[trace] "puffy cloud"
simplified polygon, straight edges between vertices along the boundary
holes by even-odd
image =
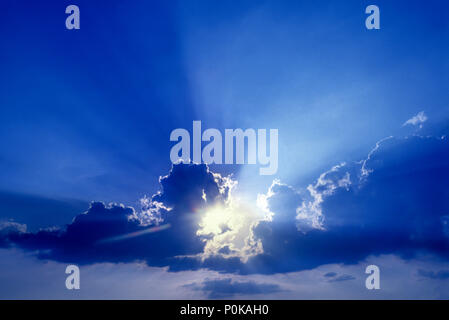
[[[323,230],[324,228],[323,224],[324,218],[321,205],[326,198],[334,194],[335,191],[340,188],[344,188],[348,189],[351,184],[351,175],[349,170],[340,170],[347,165],[343,163],[333,167],[328,171],[321,174],[315,184],[309,185],[307,189],[310,195],[309,199],[303,200],[301,206],[296,209],[296,217],[298,230],[304,232],[304,233],[313,229],[319,229]]]
[[[260,221],[253,228],[254,242],[260,242],[264,252],[249,259],[248,263],[252,268],[264,273],[283,272],[310,268],[329,263],[354,263],[371,254],[395,253],[404,257],[411,257],[421,252],[432,252],[445,259],[449,259],[449,239],[447,235],[447,213],[449,209],[449,144],[445,139],[414,137],[402,139],[388,138],[379,142],[365,160],[336,166],[319,176],[317,180],[306,188],[308,193],[292,192],[291,188],[286,186],[270,189],[265,198],[265,207],[270,213],[271,218]],[[305,232],[298,232],[298,226],[305,223],[297,218],[302,218],[307,222]]]
[[[6,235],[12,233],[22,233],[26,232],[27,228],[27,226],[23,224],[17,223],[13,221],[2,221],[4,222],[0,222],[0,232],[1,234]]]
[[[422,128],[422,124],[427,121],[428,118],[427,117],[424,112],[423,110],[416,115],[404,122],[403,126],[412,125],[414,126],[419,125],[420,128]]]
[[[258,196],[257,205],[238,197],[234,192],[235,180],[211,172],[206,165],[180,164],[174,166],[168,175],[160,178],[161,189],[155,196],[142,198],[142,210],[115,204],[107,205],[95,201],[86,213],[78,215],[66,228],[46,230],[30,233],[18,228],[0,234],[0,245],[13,244],[28,250],[36,251],[41,258],[80,263],[145,261],[150,266],[168,266],[173,271],[205,268],[218,271],[245,274],[256,273],[267,274],[309,269],[325,264],[336,263],[356,263],[371,255],[392,253],[408,259],[422,252],[430,252],[445,260],[449,259],[448,215],[449,209],[449,143],[447,139],[414,137],[403,139],[387,138],[378,142],[365,159],[357,162],[341,163],[324,172],[305,188],[297,189],[277,181],[273,182],[266,194]]]
[[[306,232],[315,229],[322,229],[322,216],[318,206],[322,201],[322,197],[315,192],[310,198],[313,198],[306,203],[303,199],[306,197],[305,192],[299,191],[292,187],[282,183],[278,180],[274,180],[267,193],[258,195],[257,204],[266,214],[264,220],[272,223],[289,224],[292,226],[295,224],[299,232]],[[302,206],[298,208],[298,203],[300,203],[303,202]]]
[[[4,222],[0,222],[0,248],[4,247],[8,247],[10,244],[8,241],[8,239],[11,235],[24,233],[27,229],[27,225],[17,223],[12,221],[2,221]]]
[[[100,262],[127,262],[141,260],[155,266],[175,264],[178,256],[188,256],[202,253],[205,245],[204,238],[196,234],[200,218],[199,213],[204,206],[222,203],[227,199],[232,184],[230,179],[210,172],[206,165],[180,164],[174,166],[168,175],[159,179],[162,190],[149,199],[144,197],[142,211],[138,212],[133,208],[118,204],[105,205],[101,202],[92,202],[87,212],[77,215],[72,222],[64,228],[58,228],[42,230],[35,233],[28,233],[24,230],[3,233],[2,239],[6,243],[11,243],[28,250],[36,251],[41,258],[67,262],[75,262],[80,264]],[[206,194],[207,200],[203,199]]]

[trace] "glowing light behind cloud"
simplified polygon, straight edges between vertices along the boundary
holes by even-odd
[[[251,229],[252,225],[265,217],[264,213],[257,207],[253,204],[239,197],[231,196],[225,204],[219,204],[206,208],[199,223],[198,236],[207,236],[206,245],[204,249],[203,258],[213,255],[219,254],[228,257],[238,257],[244,261],[246,261],[248,257],[256,252],[253,248],[248,248],[248,240],[251,234]]]

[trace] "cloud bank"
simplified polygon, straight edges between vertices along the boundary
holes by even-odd
[[[142,210],[138,212],[133,208],[118,204],[105,205],[101,202],[92,202],[87,212],[77,215],[72,222],[64,228],[57,228],[41,230],[33,234],[16,228],[1,233],[3,246],[15,245],[27,250],[35,251],[40,258],[83,264],[102,262],[121,262],[144,261],[151,265],[159,266],[168,265],[179,256],[200,254],[205,246],[204,238],[196,235],[200,218],[198,213],[206,203],[213,205],[225,201],[231,188],[230,180],[219,175],[211,173],[205,165],[177,165],[172,168],[171,172],[160,180],[162,190],[149,199],[144,199]]]
[[[66,227],[27,232],[23,227],[11,226],[0,231],[0,246],[14,246],[37,253],[38,258],[83,264],[142,261],[151,266],[168,266],[171,271],[204,269],[245,274],[256,273],[268,274],[298,271],[332,263],[355,264],[370,255],[395,254],[405,259],[410,259],[422,253],[431,253],[444,260],[449,260],[449,239],[447,229],[447,218],[449,210],[449,147],[446,139],[413,136],[401,139],[391,138],[381,140],[364,160],[338,164],[322,174],[305,188],[296,189],[277,180],[273,181],[267,193],[258,196],[257,206],[243,202],[234,193],[237,181],[210,171],[206,165],[184,164],[174,165],[168,175],[160,178],[161,190],[151,197],[142,199],[142,208],[138,210],[118,204],[106,205],[100,202],[93,202],[87,212],[80,214]],[[352,280],[340,274],[333,281]]]
[[[307,187],[308,193],[302,193],[302,200],[296,210],[291,206],[279,205],[279,201],[287,205],[290,199],[298,199],[299,195],[284,187],[270,190],[267,202],[269,211],[275,212],[271,218],[254,225],[254,238],[262,243],[263,253],[249,260],[261,272],[273,273],[312,268],[322,264],[339,262],[346,263],[355,263],[370,254],[394,253],[406,258],[412,257],[421,252],[431,252],[445,259],[449,259],[449,242],[444,218],[449,209],[449,187],[447,182],[449,177],[449,150],[447,141],[434,138],[411,137],[406,139],[388,139],[381,142],[366,160],[336,166],[321,175],[316,181]]]

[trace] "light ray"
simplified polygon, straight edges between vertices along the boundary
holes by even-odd
[[[169,224],[163,224],[165,225],[154,226],[156,227],[151,227],[146,229],[125,234],[113,237],[105,238],[98,241],[97,240],[97,244],[107,243],[119,241],[136,237],[141,236],[145,234],[153,233],[165,230],[171,227],[171,225]]]

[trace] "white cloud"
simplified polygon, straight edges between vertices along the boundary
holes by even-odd
[[[253,224],[263,218],[264,214],[261,210],[250,202],[236,195],[235,188],[237,185],[237,181],[229,180],[230,187],[225,201],[211,206],[207,206],[199,213],[202,217],[199,223],[199,228],[196,235],[205,236],[205,247],[203,253],[200,258],[204,259],[218,254],[227,258],[234,257],[238,257],[245,263],[250,256],[259,254],[262,250],[258,244],[248,245],[248,239],[251,234],[251,228]]]
[[[422,124],[428,119],[423,110],[416,115],[404,122],[403,126],[409,125],[413,125],[414,126],[419,125],[419,128],[422,128]]]
[[[297,225],[299,231],[305,232],[311,229],[324,229],[323,223],[324,221],[321,205],[325,198],[331,195],[339,188],[347,188],[352,184],[350,174],[346,169],[346,163],[342,163],[335,166],[320,175],[315,184],[310,184],[307,188],[313,200],[307,200],[302,202],[301,206],[297,208],[296,212],[297,214],[296,218],[298,222]]]
[[[375,147],[370,151],[366,159],[362,160],[357,163],[362,164],[361,169],[361,178],[367,178],[368,176],[372,171],[371,169],[367,169],[367,162],[370,161],[373,155],[379,148],[381,144],[385,141],[393,138],[393,136],[389,136],[385,138],[384,138],[377,142],[376,143]]]

